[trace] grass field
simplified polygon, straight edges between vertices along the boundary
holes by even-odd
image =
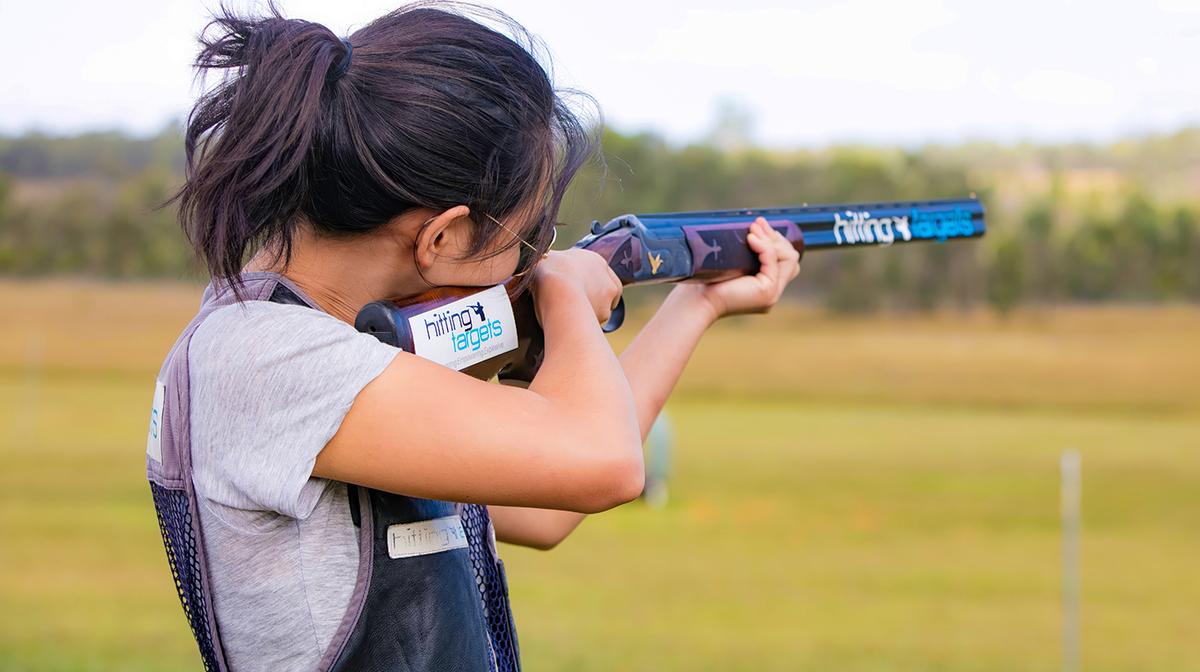
[[[1084,669],[1200,671],[1200,310],[1184,308],[1042,310],[1001,322],[984,314],[834,319],[798,308],[721,324],[707,337],[669,407],[678,436],[670,505],[661,511],[634,504],[589,519],[566,543],[550,553],[504,548],[526,670],[1052,670],[1059,669],[1058,455],[1066,447],[1082,452],[1084,493],[1083,582]],[[143,475],[145,421],[156,367],[199,299],[195,287],[0,282],[0,670],[196,670],[199,661],[171,585]]]

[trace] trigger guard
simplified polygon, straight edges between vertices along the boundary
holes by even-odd
[[[621,327],[623,323],[625,315],[625,306],[623,296],[620,297],[616,306],[611,312],[610,317],[606,323],[601,326],[604,333],[609,333],[614,331]]]

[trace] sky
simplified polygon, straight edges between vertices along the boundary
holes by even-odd
[[[841,142],[909,144],[971,140],[1100,141],[1200,124],[1200,0],[944,2],[936,0],[765,1],[543,0],[496,0],[487,3],[508,13],[546,43],[557,85],[584,90],[596,99],[607,125],[623,132],[655,131],[676,144],[703,139],[714,129],[720,108],[736,110],[748,120],[749,139],[771,147],[821,146]],[[57,134],[113,129],[149,134],[186,115],[199,92],[189,65],[196,52],[195,38],[217,0],[114,0],[110,2],[0,0],[0,63],[0,134],[37,130]],[[278,0],[287,16],[322,22],[341,36],[397,6],[397,0]],[[225,0],[234,8],[261,7],[248,0]]]

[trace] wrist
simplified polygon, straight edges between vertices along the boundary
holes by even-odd
[[[549,322],[565,321],[570,322],[579,321],[583,315],[591,315],[592,309],[586,292],[575,278],[565,273],[546,272],[536,275],[530,287],[537,318],[545,330]],[[589,320],[582,320],[580,324],[586,324]]]
[[[700,319],[705,327],[709,326],[723,315],[722,311],[710,297],[706,285],[699,283],[680,283],[675,285],[664,303],[664,307],[668,304],[675,306],[683,313]]]

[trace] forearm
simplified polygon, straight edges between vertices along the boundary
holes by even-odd
[[[587,514],[570,511],[521,507],[489,505],[488,510],[491,517],[498,541],[543,550],[549,550],[566,538],[583,520]]]
[[[677,284],[655,314],[620,356],[619,362],[630,391],[643,442],[674,387],[704,332],[720,315],[765,312],[777,302],[784,286],[798,273],[799,255],[788,241],[767,225],[766,219],[758,218],[747,236],[747,243],[759,255],[760,269],[756,275],[735,278],[711,285]],[[585,515],[571,512],[505,507],[489,507],[495,511],[494,518],[498,539],[538,548],[551,548],[569,534]]]
[[[620,363],[631,388],[643,441],[704,332],[716,317],[711,305],[690,285],[679,285],[668,296],[656,313],[620,356]],[[543,550],[553,548],[577,528],[586,515],[578,512],[489,505],[498,540],[505,542]]]
[[[545,338],[545,353],[543,362],[529,389],[551,400],[563,416],[585,428],[597,444],[627,446],[640,452],[640,443],[632,433],[634,419],[629,386],[611,348],[596,324],[594,316],[586,304],[577,300],[555,302],[557,287],[546,281],[537,290],[549,304],[541,315]]]
[[[701,285],[681,284],[674,288],[654,315],[622,353],[619,359],[632,392],[642,439],[644,441],[705,331],[717,318],[714,308],[701,294]]]

